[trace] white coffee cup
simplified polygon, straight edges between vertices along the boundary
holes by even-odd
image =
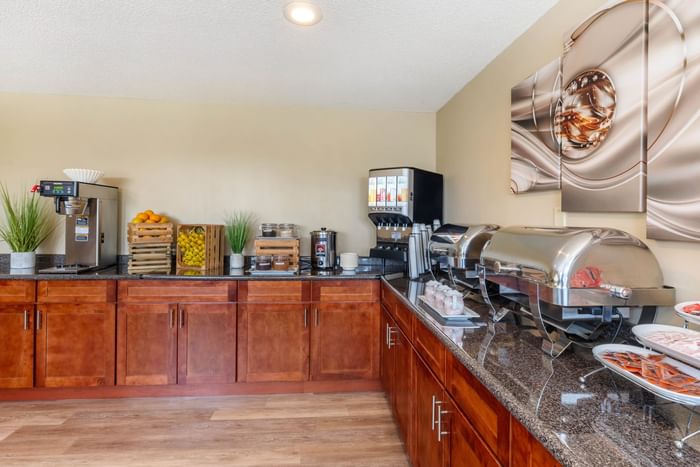
[[[358,266],[359,259],[357,253],[348,252],[346,253],[341,253],[340,258],[340,265],[343,270],[355,270]]]

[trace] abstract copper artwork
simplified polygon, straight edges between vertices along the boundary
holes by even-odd
[[[558,190],[560,186],[560,168],[559,143],[554,126],[554,117],[560,94],[560,62],[558,58],[511,89],[511,189],[515,194],[547,190]]]

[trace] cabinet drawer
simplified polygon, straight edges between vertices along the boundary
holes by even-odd
[[[382,306],[388,311],[392,318],[395,316],[395,308],[399,302],[399,299],[390,287],[386,284],[382,282],[381,284],[380,293]]]
[[[437,377],[441,384],[444,384],[445,378],[445,366],[446,350],[444,346],[434,334],[417,319],[415,322],[415,329],[413,343],[418,353]]]
[[[115,302],[116,298],[116,281],[90,280],[50,280],[48,281],[39,281],[37,289],[37,302],[42,303],[106,303]]]
[[[213,281],[177,280],[160,281],[144,280],[123,280],[119,282],[119,303],[166,303],[185,302],[189,303],[198,302],[232,302],[236,300],[237,283],[233,281]]]
[[[447,369],[447,390],[472,425],[502,465],[507,465],[509,456],[510,415],[507,409],[501,405],[495,397],[457,360],[449,353]]]
[[[35,281],[21,280],[4,280],[0,282],[0,303],[33,303],[35,300],[35,295],[36,285]]]
[[[377,302],[379,299],[379,280],[324,280],[322,281],[314,281],[312,284],[312,300],[316,302]]]
[[[525,427],[511,416],[511,448],[510,463],[511,467],[561,467],[561,465],[543,445],[531,435]]]
[[[266,281],[251,280],[240,282],[239,289],[240,301],[248,303],[265,303],[288,302],[298,303],[310,301],[310,282],[306,281],[286,281],[282,280],[274,281]]]
[[[411,342],[413,340],[413,329],[414,313],[410,310],[402,303],[397,303],[394,309],[394,314],[395,320],[398,325]]]

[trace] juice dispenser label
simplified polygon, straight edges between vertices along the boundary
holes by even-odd
[[[368,206],[372,207],[376,206],[377,200],[377,179],[374,177],[370,177],[368,185]]]
[[[386,177],[378,177],[377,180],[376,201],[376,205],[381,207],[386,206]]]
[[[397,179],[394,175],[389,177],[387,177],[386,198],[386,206],[397,206]]]
[[[409,195],[408,176],[402,176],[397,176],[397,206],[406,206],[409,199]]]

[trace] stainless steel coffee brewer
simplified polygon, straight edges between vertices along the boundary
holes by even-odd
[[[118,203],[118,188],[110,186],[70,181],[40,181],[40,195],[54,199],[56,213],[65,216],[65,258],[63,266],[40,270],[41,273],[75,273],[112,266],[117,263]]]

